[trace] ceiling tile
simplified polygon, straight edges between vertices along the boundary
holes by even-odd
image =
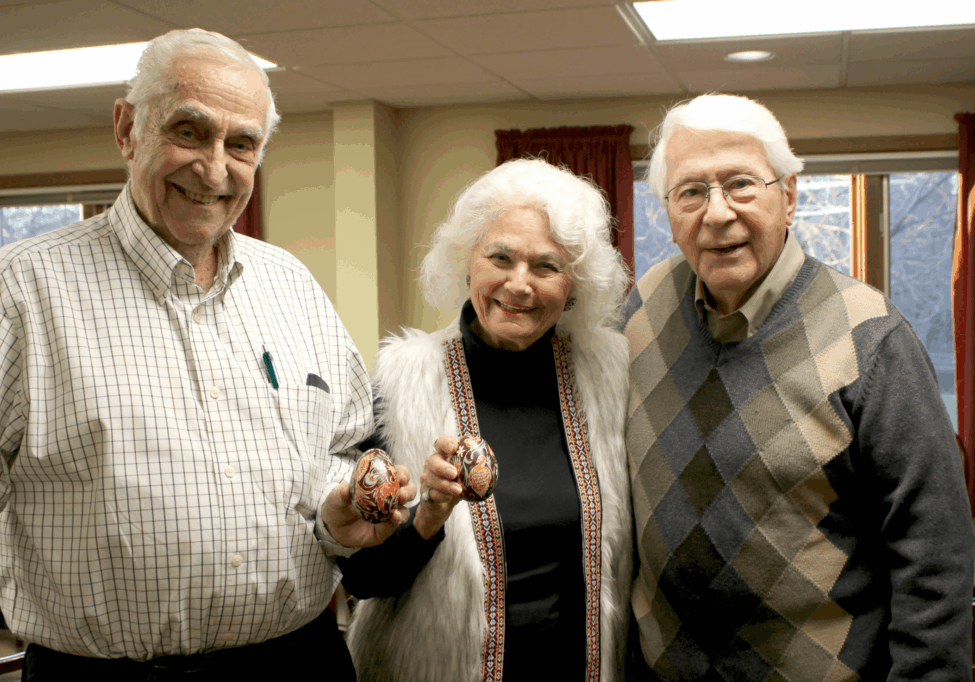
[[[470,83],[410,86],[391,86],[380,88],[367,89],[361,92],[372,98],[396,107],[412,107],[484,102],[497,102],[516,101],[528,99],[527,95],[504,81],[498,81],[491,83]]]
[[[638,41],[613,7],[596,7],[448,19],[418,21],[413,24],[426,34],[460,54],[469,55],[517,51],[582,48],[634,44]]]
[[[318,29],[269,34],[253,34],[246,37],[248,49],[280,65],[292,67],[371,62],[446,56],[452,56],[450,51],[405,24],[381,24],[377,25],[336,29]]]
[[[894,61],[872,62],[860,62],[849,65],[847,85],[851,87],[878,85],[888,85],[912,83],[975,83],[975,60],[943,60],[908,62]]]
[[[950,59],[975,58],[975,27],[948,29],[927,29],[911,31],[868,32],[852,33],[850,41],[850,62],[863,61],[877,61],[890,59],[918,61],[936,59]]]
[[[653,51],[640,47],[610,0],[219,0],[0,0],[0,54],[152,39],[174,27],[200,25],[233,36],[257,54],[289,68],[269,74],[280,110],[285,113],[328,110],[335,102],[376,98],[396,106],[420,106],[472,102],[663,95],[714,90],[736,92],[937,83],[975,83],[975,27],[849,33],[847,69],[842,71],[843,34],[657,43]],[[122,88],[116,86],[0,95],[0,130],[43,129],[111,125],[111,104]],[[724,62],[725,54],[740,49],[769,49],[778,59],[763,64],[737,65]]]
[[[832,64],[839,64],[841,60],[842,34],[835,33],[811,36],[800,36],[735,40],[731,41],[688,41],[676,43],[656,43],[655,48],[661,60],[675,70],[686,71],[698,71],[721,70],[733,64],[724,60],[725,56],[734,52],[749,50],[763,50],[773,52],[776,56],[775,61],[764,62],[759,65],[772,67]]]
[[[370,2],[341,0],[250,0],[229,6],[223,2],[202,2],[198,0],[119,0],[120,4],[126,5],[145,13],[185,28],[200,27],[230,35],[234,35],[317,28],[326,28],[396,21],[394,17]]]
[[[115,100],[126,95],[126,87],[121,84],[111,84],[98,86],[82,87],[67,89],[49,89],[24,93],[31,103],[46,107],[86,112],[98,116],[106,116],[111,122]],[[17,97],[19,93],[11,93],[11,97]]]
[[[344,90],[335,89],[324,93],[296,93],[289,95],[279,110],[285,118],[293,114],[310,113],[331,110],[334,104],[338,102],[368,100],[368,96]]]
[[[548,100],[574,98],[648,96],[652,95],[675,94],[681,91],[667,75],[662,74],[623,74],[612,76],[583,76],[568,78],[553,78],[518,82],[519,87],[539,99]]]
[[[329,108],[330,103],[338,99],[348,98],[350,93],[333,85],[326,83],[302,73],[289,70],[276,70],[268,73],[271,87],[278,110],[283,114],[325,110]]]
[[[425,19],[484,15],[593,6],[613,5],[614,0],[492,0],[488,3],[484,0],[373,0],[374,3],[386,9],[393,14],[404,19]]]
[[[650,51],[639,46],[621,46],[615,47],[523,52],[471,56],[471,60],[480,64],[515,84],[525,81],[549,78],[564,78],[570,76],[628,74],[648,74],[667,75]]]
[[[0,54],[9,54],[144,41],[175,28],[172,24],[155,19],[112,3],[95,0],[67,0],[62,2],[0,7]]]
[[[783,89],[797,89],[834,88],[839,86],[839,66],[812,66],[804,68],[788,68],[769,66],[751,65],[744,67],[731,67],[724,69],[705,71],[679,71],[678,75],[689,91],[699,93],[715,91],[729,93]]]
[[[424,85],[448,83],[472,83],[500,81],[498,76],[462,57],[448,57],[422,60],[404,60],[366,64],[357,64],[305,67],[302,72],[341,87],[361,90],[368,88],[392,86]]]

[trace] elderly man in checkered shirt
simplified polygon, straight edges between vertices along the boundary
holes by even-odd
[[[351,512],[348,483],[358,443],[373,430],[371,392],[363,361],[326,296],[305,267],[281,249],[234,234],[231,228],[247,203],[267,141],[278,120],[266,75],[237,43],[217,34],[196,30],[171,32],[151,42],[126,97],[115,102],[115,139],[129,167],[130,179],[112,210],[84,222],[0,249],[0,607],[11,629],[29,642],[24,679],[277,679],[286,669],[319,670],[324,679],[353,680],[356,674],[328,606],[336,583],[333,558],[384,540],[407,515],[401,507],[386,524],[370,525]],[[416,493],[407,470],[399,469],[402,504]]]
[[[627,300],[625,331],[631,346],[631,394],[626,432],[639,562],[631,599],[644,659],[657,678],[671,680],[971,680],[971,617],[973,533],[957,445],[926,351],[904,318],[882,293],[805,255],[788,228],[795,212],[800,161],[791,151],[781,125],[764,106],[742,97],[708,94],[671,109],[663,122],[648,174],[652,189],[664,202],[680,254],[650,269]]]

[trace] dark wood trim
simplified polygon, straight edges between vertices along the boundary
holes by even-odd
[[[936,151],[955,151],[959,149],[959,137],[957,133],[927,135],[883,136],[841,138],[791,139],[790,143],[797,156],[806,156],[833,154],[881,153]],[[632,161],[641,161],[648,158],[651,148],[647,145],[630,145],[630,156]]]
[[[957,133],[943,134],[912,136],[886,136],[847,138],[791,139],[790,143],[796,155],[805,156],[832,154],[882,153],[937,151],[958,151],[960,139]]]
[[[889,258],[887,245],[889,228],[885,209],[888,203],[886,183],[886,176],[878,175],[855,175],[852,179],[851,195],[852,201],[851,249],[852,263],[851,271],[854,276],[889,295]]]
[[[51,187],[70,187],[86,185],[115,184],[124,184],[127,180],[127,172],[123,169],[105,169],[103,170],[93,170],[15,175],[0,176],[0,189],[5,190],[46,188]]]

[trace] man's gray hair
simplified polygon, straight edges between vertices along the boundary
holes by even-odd
[[[589,181],[539,159],[519,159],[507,162],[483,175],[458,195],[448,217],[437,229],[430,248],[421,265],[419,281],[427,304],[440,309],[458,310],[470,295],[466,283],[470,254],[492,225],[507,212],[519,208],[535,209],[547,216],[553,241],[565,249],[569,260],[566,272],[573,282],[574,307],[563,315],[558,324],[560,329],[574,335],[585,335],[591,330],[616,323],[627,284],[627,273],[620,254],[611,244],[611,216],[609,206],[600,189]]]
[[[264,147],[280,121],[267,75],[240,44],[218,33],[196,28],[174,30],[156,38],[148,44],[139,60],[136,74],[128,83],[128,92],[125,98],[134,108],[134,127],[138,137],[146,132],[150,117],[163,108],[166,101],[176,95],[178,84],[172,72],[172,67],[177,60],[201,51],[215,52],[227,62],[258,73],[267,91],[268,105],[264,126]]]
[[[655,133],[656,140],[647,175],[651,191],[662,201],[668,189],[667,184],[666,152],[668,142],[676,130],[683,128],[698,130],[717,130],[747,134],[762,142],[767,160],[777,177],[789,176],[801,172],[804,162],[791,151],[784,129],[769,109],[754,100],[741,96],[718,94],[707,94],[679,104],[670,109]]]

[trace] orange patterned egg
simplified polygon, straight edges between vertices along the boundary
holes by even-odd
[[[498,479],[498,469],[496,456],[491,448],[484,440],[471,436],[462,436],[459,440],[458,450],[453,456],[451,461],[458,469],[459,475],[458,480],[463,488],[462,497],[470,502],[481,502],[492,495]]]
[[[397,504],[400,485],[392,462],[386,453],[379,449],[370,449],[360,457],[354,469],[351,482],[352,505],[356,512],[362,519],[375,524],[381,523],[389,519]]]

